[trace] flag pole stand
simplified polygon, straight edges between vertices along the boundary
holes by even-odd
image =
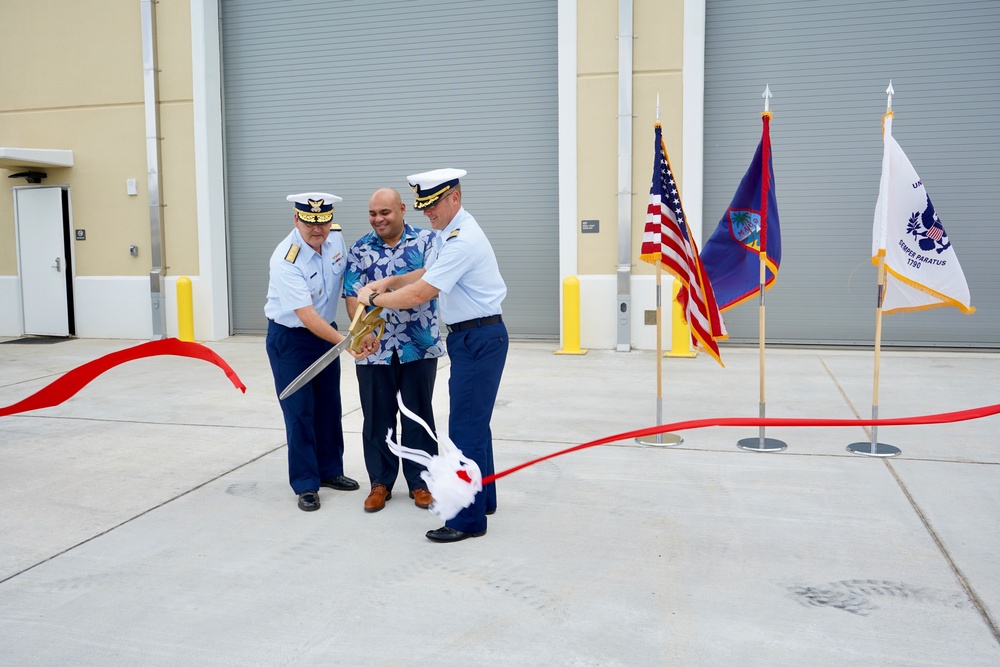
[[[657,363],[656,367],[657,383],[656,416],[656,426],[662,425],[662,348],[661,340],[662,332],[661,281],[662,270],[659,263],[657,263],[656,274],[656,355]],[[660,446],[673,446],[681,444],[684,440],[681,436],[670,433],[659,433],[654,435],[635,438],[635,443]]]
[[[762,248],[760,255],[759,315],[759,416],[763,419],[766,415],[765,384],[765,303],[766,261],[766,250]],[[760,425],[758,438],[742,438],[736,443],[739,448],[748,451],[770,453],[786,450],[788,445],[783,441],[777,439],[765,437],[765,427]],[[766,156],[764,160],[766,166]]]
[[[770,194],[769,170],[770,156],[769,124],[771,117],[769,106],[769,100],[772,96],[768,85],[762,95],[764,102],[764,110],[761,115],[763,124],[761,162],[762,185],[761,196],[761,228],[759,260],[759,418],[766,418],[765,379],[765,302],[767,251],[767,224],[768,202]],[[786,450],[788,445],[783,441],[765,436],[765,427],[761,425],[757,438],[745,438],[738,440],[737,445],[742,450],[762,453],[771,453]]]
[[[878,294],[877,299],[873,388],[872,419],[878,419],[878,396],[879,382],[882,309],[885,284],[885,276],[884,253],[880,252],[878,267]],[[853,453],[866,456],[886,458],[899,455],[902,451],[894,446],[878,442],[877,435],[877,426],[873,425],[870,432],[872,438],[867,442],[855,442],[848,445],[847,450]]]
[[[657,363],[656,367],[657,385],[656,414],[656,426],[662,425],[662,319],[661,293],[662,259],[658,258],[656,262],[656,286],[655,290],[656,306],[656,353]],[[672,446],[681,444],[683,440],[681,436],[671,433],[634,438],[637,443],[661,446]],[[656,122],[660,122],[660,106],[659,95],[657,95],[656,110]]]

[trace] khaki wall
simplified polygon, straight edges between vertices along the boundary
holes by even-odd
[[[48,170],[45,185],[70,185],[72,226],[86,230],[87,240],[74,242],[76,276],[145,275],[151,268],[140,4],[139,0],[34,0],[27,2],[0,0],[0,25],[4,26],[4,56],[0,65],[0,147],[68,149],[74,152],[74,167]],[[195,198],[190,23],[190,3],[186,0],[162,0],[156,5],[160,98],[163,221],[169,275],[197,275],[198,266],[197,229]],[[8,180],[9,170],[0,169],[0,276],[17,274],[12,186],[26,184],[25,180]],[[137,179],[138,196],[126,194],[126,180]],[[130,257],[128,247],[139,245],[139,257]]]
[[[618,254],[618,39],[618,1],[580,0],[578,7],[578,203],[579,220],[600,220],[600,233],[581,234],[578,227],[578,274],[615,274]],[[653,162],[653,128],[657,93],[660,99],[664,138],[672,169],[683,182],[683,163],[681,158],[683,35],[683,0],[634,0],[633,14],[633,99],[632,184],[632,253],[634,273],[654,273],[655,267],[638,260],[644,226]]]
[[[73,149],[75,167],[49,170],[45,184],[70,185],[73,225],[87,231],[87,241],[75,242],[76,275],[145,275],[150,267],[140,11],[140,0],[34,0],[27,2],[0,0],[0,25],[5,26],[5,56],[0,65],[0,147]],[[600,234],[578,234],[578,274],[614,275],[617,256],[617,106],[618,3],[605,0],[578,1],[578,218],[601,220]],[[198,275],[198,254],[195,197],[190,25],[190,3],[186,0],[163,0],[156,4],[161,106],[162,203],[169,275]],[[636,273],[652,272],[654,268],[638,261],[652,162],[652,130],[656,96],[659,92],[665,140],[672,165],[683,183],[681,145],[683,0],[634,0],[633,113],[632,254]],[[5,179],[10,172],[0,168],[0,276],[17,274],[11,186],[26,183]],[[124,185],[129,178],[136,178],[139,196],[127,196]],[[139,257],[130,257],[127,248],[134,244],[140,247]]]

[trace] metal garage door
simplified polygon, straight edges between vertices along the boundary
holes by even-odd
[[[708,0],[706,19],[705,146],[705,239],[711,234],[750,161],[760,135],[761,94],[766,84],[771,86],[773,158],[784,253],[778,281],[767,294],[767,341],[801,343],[870,344],[874,341],[875,269],[870,262],[873,213],[878,191],[882,152],[880,119],[885,109],[887,84],[893,80],[894,135],[919,173],[952,241],[968,281],[976,313],[967,317],[954,308],[885,316],[882,340],[895,344],[1000,347],[1000,226],[996,222],[996,181],[1000,165],[1000,2],[871,2],[867,0],[810,1]],[[757,341],[757,301],[725,313],[732,341]]]
[[[345,198],[334,214],[349,244],[368,231],[367,198],[377,187],[396,186],[410,207],[413,196],[404,179],[409,174],[441,167],[460,167],[470,172],[463,182],[463,202],[491,239],[509,290],[503,314],[513,336],[558,336],[558,251],[556,2],[483,2],[374,0],[330,2],[326,0],[225,0],[221,2],[227,199],[233,328],[237,332],[263,331],[269,254],[292,225],[286,194],[314,190],[331,192]],[[408,222],[427,227],[423,215],[409,210]]]

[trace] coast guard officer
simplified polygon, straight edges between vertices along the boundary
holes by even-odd
[[[332,223],[334,204],[343,200],[332,194],[310,192],[286,197],[293,205],[294,229],[276,248],[270,259],[270,274],[265,313],[269,321],[266,339],[266,349],[278,394],[321,355],[346,337],[336,330],[335,319],[347,258],[347,251],[339,226]],[[359,483],[343,474],[343,455],[344,445],[340,388],[340,364],[338,359],[297,392],[280,402],[286,428],[289,480],[302,511],[314,511],[320,508],[319,486],[342,490],[357,490]],[[360,360],[378,347],[377,341],[372,337],[365,340],[361,353],[350,353]]]
[[[490,422],[508,350],[508,334],[502,319],[501,304],[507,292],[491,244],[474,218],[463,208],[460,179],[468,172],[458,169],[440,169],[407,177],[415,196],[414,209],[423,211],[436,232],[437,257],[423,270],[389,277],[363,285],[357,296],[360,302],[394,309],[411,308],[438,296],[441,317],[450,332],[446,344],[451,363],[449,386],[450,407],[448,435],[462,453],[476,462],[484,477],[494,472],[494,465]],[[485,485],[470,507],[464,509],[441,528],[429,531],[426,536],[434,542],[451,542],[484,535],[487,529],[486,515],[495,512],[497,504],[495,484]]]

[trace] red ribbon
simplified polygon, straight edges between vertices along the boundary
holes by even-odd
[[[819,419],[797,418],[714,418],[683,421],[617,434],[575,446],[534,459],[486,477],[481,481],[484,485],[517,471],[549,459],[576,451],[617,441],[631,439],[679,430],[684,430],[716,426],[787,426],[800,427],[889,426],[949,423],[982,418],[1000,413],[1000,404],[954,412],[889,419]]]
[[[149,342],[108,354],[73,369],[35,393],[19,402],[0,409],[0,417],[59,405],[74,395],[90,382],[111,368],[136,359],[162,355],[170,355],[187,357],[204,360],[221,368],[236,388],[245,393],[246,388],[234,370],[215,352],[201,344],[181,341],[175,338],[170,338]]]

